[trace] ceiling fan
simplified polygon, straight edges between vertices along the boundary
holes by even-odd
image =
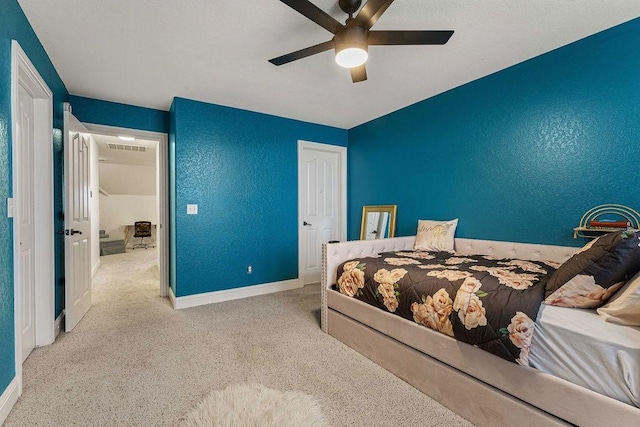
[[[394,0],[368,0],[354,19],[353,15],[361,5],[362,0],[339,0],[339,5],[342,10],[349,15],[344,25],[340,23],[331,16],[314,5],[308,0],[281,0],[281,1],[317,24],[331,32],[334,36],[331,40],[275,58],[268,60],[273,64],[278,66],[319,53],[332,49],[336,52],[335,61],[342,67],[349,68],[353,83],[361,82],[367,79],[365,64],[368,57],[368,46],[375,45],[441,45],[446,44],[455,31],[376,31],[371,28]]]

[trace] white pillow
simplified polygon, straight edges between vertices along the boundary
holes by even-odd
[[[640,326],[640,273],[637,273],[634,277],[627,282],[613,297],[607,304],[597,309],[598,314],[603,317],[608,322],[624,325],[635,326]]]
[[[448,221],[419,220],[417,233],[414,245],[414,250],[433,251],[441,251],[454,252],[454,236],[458,221],[458,218]]]

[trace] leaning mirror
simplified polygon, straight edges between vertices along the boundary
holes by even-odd
[[[360,240],[370,240],[394,237],[397,205],[379,205],[377,206],[364,206],[362,216],[361,233]]]

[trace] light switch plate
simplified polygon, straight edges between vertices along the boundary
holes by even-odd
[[[187,207],[187,214],[190,215],[197,215],[198,213],[198,205],[196,204],[188,204]]]
[[[7,198],[7,217],[9,218],[13,218],[14,216],[14,199],[12,198]]]

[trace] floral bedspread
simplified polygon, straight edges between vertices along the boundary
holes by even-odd
[[[336,290],[347,296],[352,297],[483,349],[510,361],[528,366],[529,350],[534,329],[534,323],[545,293],[545,284],[559,264],[551,261],[537,262],[508,259],[498,259],[480,255],[464,256],[441,252],[417,252],[406,251],[382,253],[376,256],[358,259],[343,263],[338,269]]]

